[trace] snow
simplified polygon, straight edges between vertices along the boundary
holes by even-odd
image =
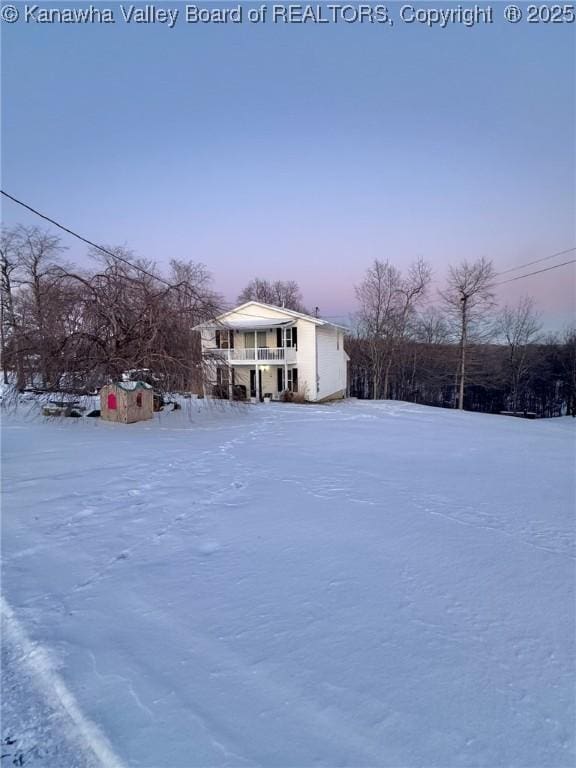
[[[2,717],[3,727],[2,758],[9,759],[12,765],[24,765],[40,760],[44,765],[56,764],[90,768],[100,765],[122,766],[97,728],[84,717],[73,695],[62,681],[48,653],[36,644],[32,643],[7,603],[0,597],[3,634],[2,653]]]
[[[3,418],[3,579],[5,639],[3,737],[19,741],[30,765],[190,768],[204,766],[403,766],[561,768],[574,765],[574,501],[575,419],[524,420],[427,408],[402,403],[349,401],[327,406],[282,404],[235,406],[187,400],[182,411],[156,414],[154,421],[122,425],[91,419],[37,419],[32,408]]]
[[[135,381],[123,380],[115,383],[115,385],[127,391],[133,391],[138,388],[147,389],[153,389],[153,387],[145,382],[141,381]]]

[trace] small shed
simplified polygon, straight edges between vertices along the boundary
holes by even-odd
[[[124,381],[106,385],[100,389],[100,402],[101,418],[106,420],[124,423],[130,423],[153,418],[154,405],[153,398],[153,389],[149,384],[139,381]]]

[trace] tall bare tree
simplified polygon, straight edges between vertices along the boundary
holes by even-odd
[[[576,417],[576,326],[566,328],[563,336],[560,354],[561,367],[560,369],[563,377],[565,390],[565,397],[567,408],[567,414]]]
[[[25,362],[30,363],[33,355],[40,363],[34,366],[43,386],[48,382],[48,361],[54,341],[54,327],[58,288],[56,276],[58,261],[63,248],[60,238],[36,227],[18,226],[5,233],[4,242],[7,246],[3,260],[3,305],[12,329],[12,343],[17,361],[17,379],[21,381]]]
[[[204,265],[173,260],[167,280],[153,263],[141,260],[124,248],[108,248],[108,256],[97,250],[89,254],[97,259],[98,269],[78,269],[59,262],[60,241],[48,233],[32,228],[17,227],[3,233],[0,250],[0,273],[2,280],[2,355],[6,381],[15,370],[17,388],[22,389],[28,386],[50,390],[60,389],[89,390],[128,371],[150,370],[161,386],[171,389],[191,389],[195,380],[199,391],[203,372],[195,325],[214,317],[222,309],[222,301],[212,288],[210,274]]]
[[[0,308],[1,315],[0,322],[0,334],[2,359],[3,377],[5,385],[9,382],[9,370],[10,366],[8,348],[9,339],[14,349],[14,361],[17,377],[17,386],[22,386],[23,378],[23,368],[21,356],[18,350],[18,328],[15,310],[13,277],[20,264],[21,255],[20,240],[15,229],[7,229],[3,228],[0,237],[0,277],[1,281]]]
[[[238,297],[238,302],[243,303],[252,300],[285,308],[301,312],[306,312],[303,302],[301,291],[297,282],[292,280],[286,281],[281,280],[273,281],[258,278],[254,278],[246,286]]]
[[[464,410],[464,397],[467,378],[467,354],[471,342],[486,339],[489,328],[487,321],[494,306],[494,293],[493,289],[494,271],[491,261],[482,258],[472,263],[463,260],[459,265],[450,267],[446,289],[440,293],[448,315],[452,321],[454,331],[458,338],[459,352],[459,362],[456,377],[458,396],[455,404],[460,410]]]
[[[533,359],[533,346],[537,339],[541,329],[541,324],[535,309],[534,300],[529,297],[523,297],[515,307],[505,306],[502,310],[498,319],[497,326],[498,334],[506,344],[508,352],[507,373],[510,392],[510,406],[515,412],[520,406],[524,390],[530,370],[530,364]]]
[[[356,288],[356,294],[360,307],[358,314],[358,322],[359,332],[367,341],[372,373],[372,399],[388,396],[391,369],[399,346],[405,338],[416,309],[425,297],[431,278],[431,271],[428,265],[421,259],[411,265],[405,275],[388,261],[383,262],[376,259],[366,273],[364,279]]]

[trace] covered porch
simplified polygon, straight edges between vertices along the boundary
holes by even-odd
[[[272,318],[238,318],[224,322],[213,328],[213,346],[209,345],[205,346],[205,353],[233,364],[250,365],[258,362],[295,364],[298,341],[295,321]]]
[[[256,360],[251,366],[245,365],[223,365],[216,368],[216,385],[215,389],[218,397],[240,400],[254,400],[261,403],[264,399],[281,400],[286,392],[296,393],[298,389],[298,369],[294,365],[282,364],[259,364]]]

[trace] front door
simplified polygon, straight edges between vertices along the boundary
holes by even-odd
[[[250,397],[256,397],[256,373],[255,369],[250,369]],[[262,401],[263,397],[262,384],[262,372],[260,369],[258,372],[259,377],[258,381],[259,387],[260,400]]]

